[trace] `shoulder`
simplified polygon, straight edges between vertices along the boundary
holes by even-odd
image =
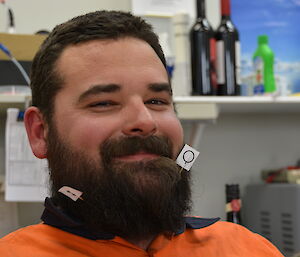
[[[52,229],[56,230],[56,229],[47,225],[45,225],[41,223],[41,224],[32,225],[21,228],[7,235],[0,239],[0,242],[1,244],[10,242],[14,242],[20,240],[24,240],[31,239],[35,238],[39,236],[45,232],[51,231]]]
[[[200,242],[206,242],[207,247],[222,249],[223,253],[224,252],[238,253],[238,255],[230,255],[233,256],[275,256],[282,257],[283,255],[278,251],[276,247],[269,242],[269,241],[258,234],[252,232],[246,228],[240,225],[235,224],[230,222],[219,221],[209,226],[201,229],[194,229],[188,230],[183,234],[186,234],[187,238],[191,238],[195,239]]]
[[[2,245],[13,243],[15,243],[19,241],[26,241],[30,239],[32,240],[35,236],[35,238],[40,236],[39,235],[43,233],[43,231],[44,231],[48,229],[48,226],[43,224],[37,224],[35,225],[27,226],[23,228],[21,228],[7,235],[2,238],[0,238],[0,248],[4,246]]]
[[[258,234],[251,231],[245,227],[240,225],[229,222],[228,222],[221,221],[217,222],[213,225],[206,228],[208,230],[205,232],[214,237],[218,240],[223,241],[224,239],[228,243],[236,244],[237,242],[240,244],[247,244],[245,245],[253,244],[253,246],[257,245],[261,245],[266,246],[271,244],[268,240]]]
[[[36,256],[35,251],[40,248],[43,248],[45,242],[49,241],[49,238],[53,238],[58,237],[60,233],[58,229],[42,224],[36,224],[38,225],[33,225],[22,228],[15,231],[0,239],[0,256],[7,257],[13,256],[15,257],[20,256],[24,257],[25,256]]]
[[[25,239],[26,235],[30,235],[30,231],[36,226],[40,226],[38,225],[34,225],[28,227],[17,230],[7,235],[0,239],[0,256],[10,257],[11,256],[19,256],[18,252],[17,254],[19,248],[23,249],[25,245],[27,240]],[[24,234],[25,238],[23,236]]]

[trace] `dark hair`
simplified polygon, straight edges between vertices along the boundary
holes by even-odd
[[[148,43],[153,48],[165,67],[166,63],[164,55],[157,36],[153,31],[152,26],[147,23],[141,18],[128,13],[117,11],[97,11],[76,17],[66,22],[55,27],[54,29],[45,40],[33,60],[31,71],[32,104],[40,109],[44,116],[47,122],[51,121],[55,96],[62,87],[63,82],[55,65],[61,54],[68,45],[73,45],[92,40],[103,39],[117,39],[127,37],[132,37],[140,39]]]

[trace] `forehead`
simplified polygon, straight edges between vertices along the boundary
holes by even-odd
[[[135,69],[136,73],[142,70],[152,72],[160,73],[165,77],[167,77],[166,69],[157,55],[150,45],[144,41],[136,38],[126,37],[127,38],[104,40],[94,40],[73,45],[66,47],[59,58],[56,66],[57,70],[64,80],[76,75],[81,70],[81,74],[88,69],[102,76],[112,72],[116,75],[120,72],[130,73],[130,69]],[[137,71],[137,65],[139,68]]]
[[[119,85],[123,93],[124,89],[128,93],[136,91],[142,92],[148,85],[153,84],[169,83],[167,72],[160,59],[150,45],[144,41],[129,37],[116,40],[95,40],[82,43],[76,45],[68,46],[62,53],[57,62],[56,70],[62,82],[62,88],[58,94],[64,94],[65,97],[74,97],[73,101],[81,94],[96,85],[107,84],[115,84]]]
[[[56,68],[60,78],[62,79],[62,88],[58,94],[62,94],[65,99],[74,98],[70,101],[74,103],[84,92],[89,90],[96,85],[101,85],[114,84],[119,85],[121,91],[130,94],[135,93],[144,93],[145,89],[149,89],[149,85],[154,84],[168,84],[169,80],[166,69],[157,55],[150,45],[144,41],[133,38],[124,38],[116,40],[94,40],[67,47],[62,53],[58,60]],[[56,102],[59,100],[56,97]]]

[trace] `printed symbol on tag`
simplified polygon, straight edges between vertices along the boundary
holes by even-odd
[[[75,189],[68,186],[64,186],[62,187],[57,191],[60,192],[68,197],[74,201],[77,201],[79,199],[84,200],[81,197],[82,194],[84,194],[80,191]]]
[[[185,165],[188,163],[190,163],[194,161],[195,157],[195,155],[193,151],[189,150],[188,150],[184,152],[183,155],[183,159],[185,163]]]
[[[197,158],[200,153],[201,152],[199,152],[190,146],[186,144],[185,145],[182,150],[179,154],[176,160],[176,163],[183,168],[188,171],[190,170],[193,164]]]

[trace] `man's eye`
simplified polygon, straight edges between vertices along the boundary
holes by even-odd
[[[147,101],[146,100],[146,104],[159,105],[167,105],[168,103],[168,101],[160,99],[151,99]]]
[[[92,104],[88,105],[91,107],[108,107],[116,105],[116,103],[111,101],[99,101],[101,102],[96,102]]]

